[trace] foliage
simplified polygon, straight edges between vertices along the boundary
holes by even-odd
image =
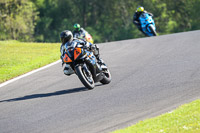
[[[73,24],[78,23],[87,30],[94,38],[95,42],[101,42],[121,40],[135,38],[144,36],[136,27],[132,22],[133,15],[136,9],[139,5],[144,6],[146,11],[153,12],[158,34],[165,34],[200,29],[199,20],[200,22],[199,11],[200,0],[180,0],[176,1],[172,0],[147,0],[149,1],[141,0],[100,0],[60,0],[0,0],[0,40],[13,39],[29,41],[48,42],[58,42],[60,32],[67,29],[73,30]]]
[[[29,0],[1,0],[0,3],[0,39],[3,40],[11,39],[18,40],[24,40],[31,41],[35,40],[33,39],[34,29],[36,24],[35,21],[37,18],[37,14],[36,9],[33,3],[28,1]]]

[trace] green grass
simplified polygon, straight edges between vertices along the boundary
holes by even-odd
[[[21,75],[30,71],[38,68],[53,62],[59,59],[60,55],[60,44],[58,43],[29,43],[14,41],[0,41],[0,83],[13,78],[17,76]]]
[[[149,119],[142,121],[141,121],[135,125],[132,126],[127,128],[115,131],[112,133],[200,133],[200,100],[198,100],[191,102],[191,103],[180,106],[179,108],[173,111],[154,118]]]

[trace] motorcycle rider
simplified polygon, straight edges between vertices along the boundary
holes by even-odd
[[[141,24],[139,19],[140,15],[142,15],[144,13],[148,13],[148,14],[153,17],[153,14],[149,12],[146,12],[148,11],[144,10],[144,7],[140,6],[138,7],[137,7],[136,11],[133,16],[133,22],[137,27],[139,30],[145,34],[142,29]]]
[[[93,51],[94,54],[97,59],[97,61],[100,65],[104,62],[103,61],[101,58],[100,60],[99,49],[98,45],[90,43],[84,40],[76,38],[73,38],[73,36],[72,32],[68,30],[65,30],[61,32],[60,36],[61,44],[60,48],[61,56],[62,64],[63,66],[64,62],[63,60],[66,49],[65,45],[70,45],[73,41],[77,41],[81,44],[86,48],[89,50]],[[69,76],[70,75],[74,73],[74,71],[69,64],[66,64],[63,71],[64,71],[64,74]]]
[[[75,26],[74,27],[73,36],[75,36],[75,34],[79,34],[80,37],[81,35],[84,39],[86,35],[86,33],[88,33],[85,29],[80,26],[81,25],[77,23],[73,25]]]

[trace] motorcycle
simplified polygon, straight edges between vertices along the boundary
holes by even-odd
[[[144,13],[142,14],[141,14],[139,18],[143,32],[148,36],[157,36],[155,23],[152,17],[152,15],[151,17],[148,13]]]
[[[93,51],[89,50],[82,45],[79,41],[75,40],[68,46],[67,44],[65,45],[66,51],[64,55],[63,61],[68,64],[69,64],[76,74],[84,86],[89,89],[93,89],[95,85],[96,82],[100,82],[103,84],[109,84],[111,81],[111,74],[108,68],[104,62],[101,63],[101,64],[97,62],[97,60],[93,53]]]
[[[85,34],[75,33],[74,38],[77,38],[87,40],[85,41],[89,42],[93,44],[94,42],[92,36],[87,32],[83,33]]]

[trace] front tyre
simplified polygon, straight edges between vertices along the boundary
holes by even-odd
[[[153,27],[153,25],[150,25],[149,28],[151,32],[154,36],[157,36],[157,34]]]
[[[89,89],[93,89],[95,85],[94,82],[94,80],[93,80],[91,72],[86,68],[84,68],[88,66],[84,65],[86,66],[82,65],[80,65],[76,67],[75,70],[77,75],[85,87]]]

